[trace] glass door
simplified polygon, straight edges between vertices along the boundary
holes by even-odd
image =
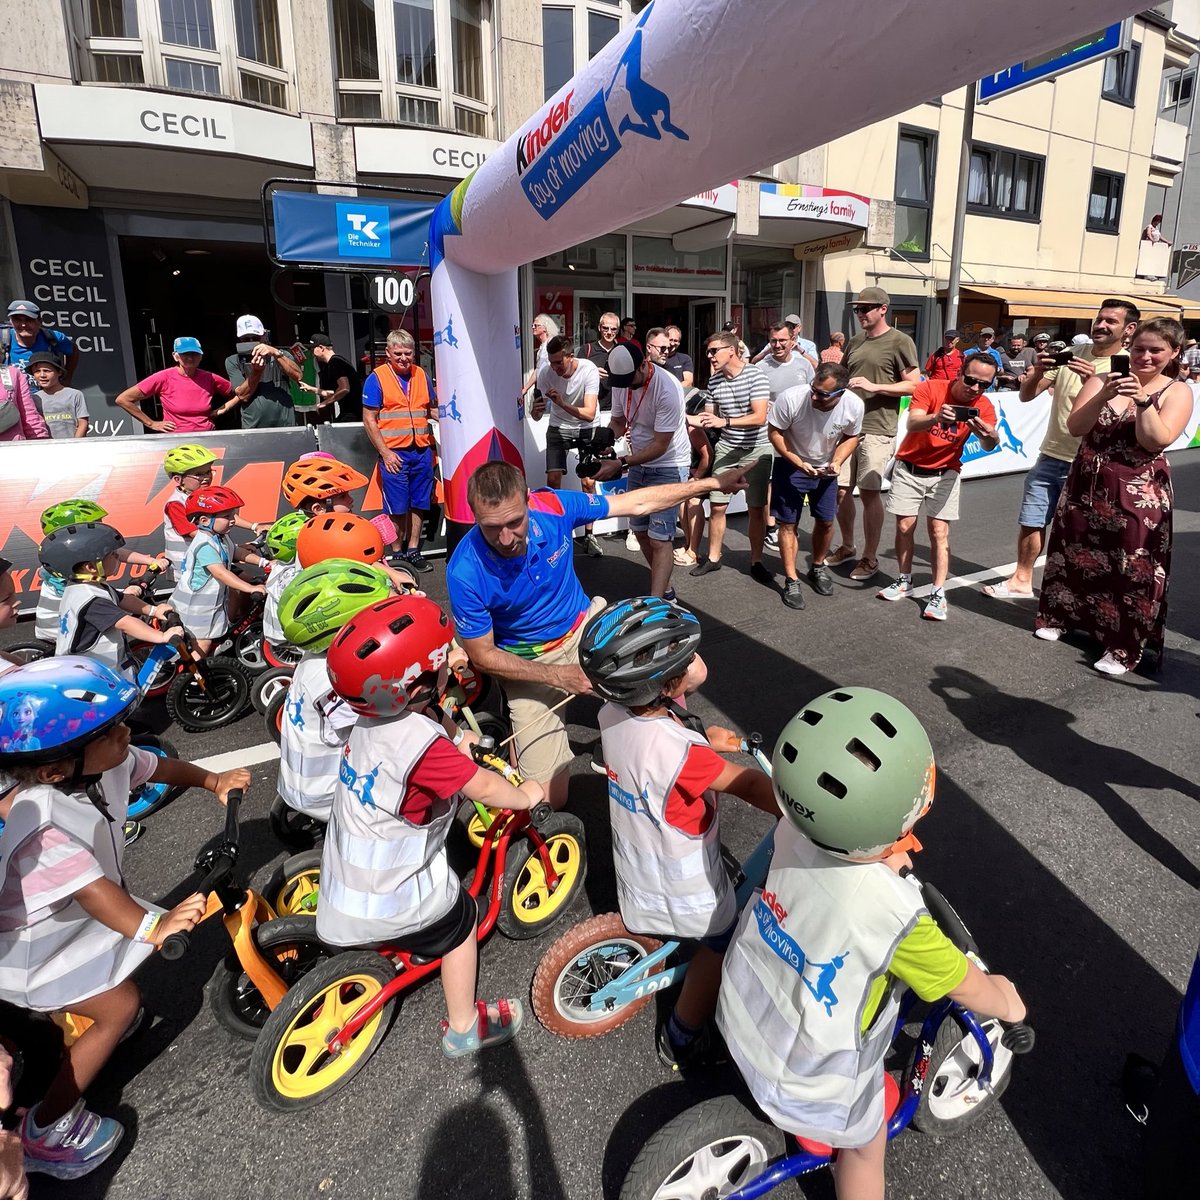
[[[719,298],[690,299],[688,306],[687,346],[694,359],[695,371],[694,385],[698,388],[706,387],[710,371],[705,349],[706,340],[719,330],[724,301]]]
[[[618,320],[622,315],[623,296],[619,294],[578,290],[575,294],[575,322],[574,329],[570,331],[574,337],[576,346],[581,353],[584,346],[599,340],[598,329],[599,317],[606,312],[618,313]]]

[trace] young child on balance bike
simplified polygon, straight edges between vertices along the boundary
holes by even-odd
[[[1023,1021],[1026,1007],[1008,978],[984,973],[947,939],[930,916],[918,888],[898,874],[921,846],[910,830],[932,804],[936,771],[929,739],[917,718],[901,702],[873,689],[850,687],[819,696],[794,717],[781,734],[772,760],[774,789],[784,816],[777,827],[771,866],[764,885],[750,896],[725,960],[716,1019],[732,1057],[760,1108],[779,1129],[838,1149],[834,1172],[838,1200],[883,1200],[887,1128],[884,1109],[884,1063],[905,985],[926,1002],[949,996],[981,1016],[1012,1022]]]
[[[623,923],[630,931],[668,938],[699,940],[672,1013],[657,1033],[658,1058],[673,1071],[684,1068],[708,1047],[708,1024],[716,1006],[723,957],[736,925],[735,892],[721,856],[717,793],[727,792],[774,816],[778,813],[770,780],[762,771],[729,763],[716,750],[738,750],[741,741],[730,731],[714,725],[706,732],[678,701],[703,683],[707,671],[698,653],[701,631],[697,617],[677,602],[647,597],[616,602],[595,615],[583,630],[579,661],[597,695],[607,701],[599,715],[608,790],[618,898]]]

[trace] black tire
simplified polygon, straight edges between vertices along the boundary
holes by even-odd
[[[273,667],[255,676],[251,682],[251,703],[258,713],[265,714],[270,701],[279,690],[286,692],[294,672],[293,667]]]
[[[269,827],[276,839],[293,852],[309,850],[324,836],[325,827],[323,823],[292,808],[278,794],[273,801],[268,816]]]
[[[785,1135],[737,1098],[722,1095],[706,1101],[682,1113],[652,1136],[637,1156],[627,1174],[620,1193],[620,1200],[650,1200],[667,1193],[666,1184],[678,1185],[669,1194],[704,1196],[716,1200],[730,1195],[787,1154]]]
[[[158,811],[188,790],[185,786],[146,783],[130,795],[128,814],[129,819],[140,820]],[[170,742],[152,734],[138,734],[131,740],[134,746],[151,752],[163,758],[179,759],[179,752]]]
[[[262,892],[267,901],[278,916],[293,915],[315,915],[319,884],[321,850],[317,848],[293,855],[276,868]]]
[[[940,1137],[959,1133],[975,1124],[999,1100],[1012,1078],[1013,1054],[1000,1043],[1004,1031],[999,1021],[988,1019],[981,1022],[993,1050],[994,1062],[990,1089],[985,1090],[973,1082],[977,1075],[980,1053],[977,1043],[952,1017],[947,1017],[938,1028],[913,1125],[924,1133]],[[913,1057],[921,1053],[919,1043]]]
[[[18,642],[4,647],[5,652],[24,663],[32,662],[53,656],[54,652],[54,643],[36,639],[34,640]]]
[[[312,1046],[304,1047],[290,1041],[290,1034],[319,1022],[334,999],[352,1015],[359,1003],[394,980],[396,972],[388,960],[370,951],[352,951],[338,954],[314,968],[288,992],[279,1006],[270,1014],[254,1046],[249,1065],[250,1088],[257,1103],[266,1110],[287,1113],[313,1107],[344,1089],[367,1063],[385,1037],[399,1001],[394,997],[337,1058]]]
[[[315,930],[315,918],[310,916],[290,916],[258,924],[251,933],[259,951],[275,968],[289,989],[317,965],[333,956],[334,950],[320,943]],[[209,984],[209,1000],[214,1016],[220,1025],[235,1036],[248,1040],[257,1038],[270,1012],[261,994],[241,965],[235,953],[231,952],[218,966]]]
[[[288,691],[277,691],[271,699],[264,713],[264,727],[269,738],[277,745],[281,744],[283,722],[286,718],[286,710]]]
[[[483,712],[474,714],[482,736],[489,736],[493,738],[498,746],[511,737],[512,731],[511,725],[505,718],[489,712]],[[465,721],[460,723],[462,728],[469,728]]]
[[[544,872],[538,852],[530,840],[522,836],[509,843],[497,923],[502,933],[515,941],[538,937],[566,914],[582,893],[587,871],[586,839],[582,822],[571,814],[556,811],[539,830],[548,847],[552,863],[561,878],[553,893],[547,891]]]
[[[235,638],[230,653],[249,675],[254,676],[265,672],[271,665],[264,656],[262,647],[263,633],[261,621],[255,621]]]
[[[231,658],[211,658],[202,663],[203,684],[189,671],[184,671],[176,677],[166,695],[166,708],[172,720],[182,728],[193,733],[217,729],[237,719],[249,703],[250,681],[243,668]]]

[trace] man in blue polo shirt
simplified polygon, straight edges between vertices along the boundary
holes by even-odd
[[[603,597],[589,600],[575,572],[571,541],[574,529],[609,516],[645,516],[714,490],[735,492],[745,487],[742,470],[735,468],[715,478],[643,488],[630,493],[605,496],[544,489],[530,493],[520,470],[505,462],[489,462],[474,472],[468,484],[468,501],[477,522],[454,550],[447,568],[449,598],[457,635],[475,667],[501,680],[507,695],[520,771],[543,785],[549,802],[558,809],[566,803],[569,766],[573,757],[562,716],[554,707],[571,694],[588,694],[592,689],[578,662],[578,644],[586,619],[605,605]]]
[[[29,376],[32,389],[36,390],[36,385],[29,374],[28,361],[33,353],[48,352],[61,358],[65,364],[62,383],[69,386],[79,360],[79,352],[70,338],[59,330],[43,328],[40,306],[26,298],[10,302],[7,311],[10,326],[7,330],[0,328],[0,362],[19,367]]]

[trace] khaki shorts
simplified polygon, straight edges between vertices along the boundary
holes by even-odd
[[[958,520],[961,473],[949,468],[939,475],[920,475],[909,470],[904,463],[897,461],[885,503],[886,511],[898,517],[917,516],[923,509],[927,517],[949,522]]]
[[[769,445],[756,448],[750,447],[728,447],[718,444],[710,474],[715,475],[735,467],[746,467],[747,488],[745,492],[747,505],[752,508],[765,506],[768,501],[768,490],[772,467],[772,457]],[[728,505],[732,499],[732,494],[712,490],[707,496],[711,504]]]
[[[842,465],[838,478],[839,488],[858,488],[873,491],[880,491],[887,466],[893,455],[897,438],[892,436],[865,434],[861,438],[857,449]]]
[[[545,785],[573,761],[574,755],[569,743],[562,708],[546,716],[547,711],[564,699],[566,692],[543,684],[507,680],[504,685],[514,732],[518,768],[523,776]],[[579,665],[579,645],[586,622],[607,604],[603,597],[591,600],[586,616],[569,638],[556,648],[539,656],[536,661],[548,665]]]

